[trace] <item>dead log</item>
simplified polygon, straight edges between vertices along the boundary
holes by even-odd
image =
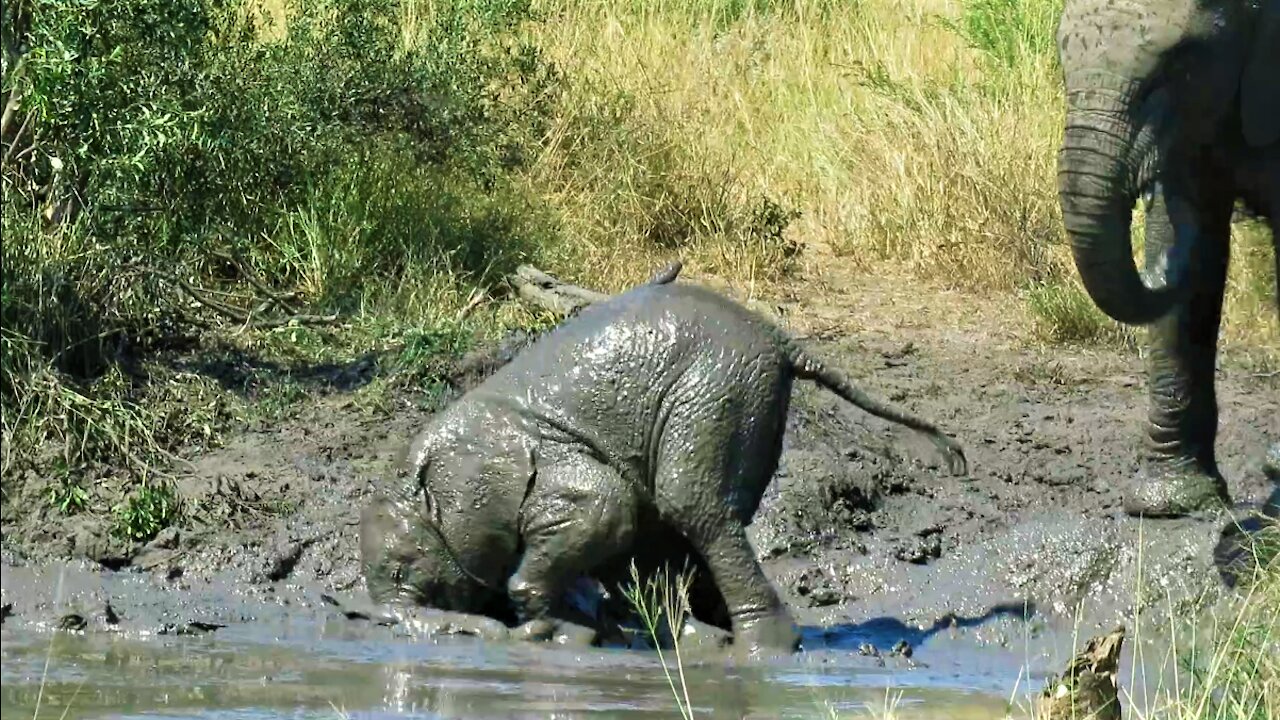
[[[609,295],[564,282],[531,265],[521,265],[508,279],[520,297],[530,303],[563,317],[571,316],[588,305],[607,299]],[[682,262],[678,260],[669,264],[650,277],[644,284],[648,285],[669,283],[675,280],[682,268]]]
[[[566,283],[532,266],[522,265],[508,279],[521,298],[535,305],[564,317],[570,316],[588,305],[611,296]],[[537,339],[541,333],[515,330],[499,341],[476,348],[466,354],[455,366],[449,376],[449,382],[457,395],[471,389],[509,362],[522,350]],[[683,266],[678,259],[664,267],[643,283],[648,285],[667,284],[675,280]]]

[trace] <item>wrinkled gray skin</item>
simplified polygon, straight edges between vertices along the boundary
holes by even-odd
[[[1280,0],[1067,0],[1057,34],[1068,110],[1059,161],[1060,200],[1078,271],[1096,306],[1119,322],[1148,325],[1149,418],[1141,474],[1124,501],[1129,514],[1168,517],[1199,513],[1230,501],[1213,453],[1218,419],[1214,373],[1234,203],[1242,199],[1248,211],[1267,218],[1275,240],[1280,209]],[[1145,269],[1140,273],[1131,258],[1131,212],[1138,196],[1146,201]],[[1277,249],[1277,305],[1280,309],[1280,253]]]
[[[962,448],[928,422],[865,396],[841,375],[825,367],[765,319],[709,289],[687,285],[650,284],[594,304],[523,351],[513,361],[437,415],[411,445],[408,483],[376,498],[362,515],[361,554],[369,591],[374,602],[427,606],[444,610],[499,615],[511,605],[518,637],[547,638],[569,615],[561,601],[570,583],[584,575],[609,585],[626,580],[632,558],[644,573],[665,562],[692,561],[703,584],[693,591],[694,615],[732,631],[735,651],[789,652],[798,647],[798,633],[788,612],[760,568],[745,531],[779,462],[793,378],[812,379],[867,411],[927,434],[944,453],[951,472],[967,472]]]

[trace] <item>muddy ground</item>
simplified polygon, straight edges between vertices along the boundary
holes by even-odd
[[[985,644],[1008,645],[1021,627],[1079,625],[1085,634],[1128,618],[1138,598],[1144,611],[1179,612],[1215,603],[1224,590],[1213,551],[1230,519],[1138,521],[1122,515],[1120,488],[1133,476],[1146,400],[1141,359],[1135,350],[1039,347],[1029,341],[1018,304],[938,291],[923,295],[892,279],[830,274],[798,278],[787,295],[756,306],[784,323],[872,392],[939,421],[965,445],[971,468],[967,479],[945,476],[929,443],[854,409],[806,383],[798,383],[780,471],[751,531],[766,569],[811,632],[840,638],[839,627],[876,627],[888,643],[896,637],[918,644],[941,631],[967,632]],[[358,595],[363,588],[356,561],[358,508],[376,484],[397,472],[409,440],[433,410],[427,398],[403,394],[389,413],[371,413],[353,403],[350,392],[335,390],[318,396],[285,422],[232,436],[222,447],[186,457],[191,467],[179,472],[178,490],[201,521],[167,530],[144,547],[126,547],[105,533],[105,520],[60,517],[40,509],[20,518],[6,512],[4,603],[12,603],[12,622],[49,622],[60,610],[51,588],[63,559],[89,557],[137,581],[134,600],[116,600],[116,612],[134,618],[165,616],[170,630],[184,629],[186,598],[199,596],[200,621],[223,624],[256,616],[243,608],[246,597],[278,608],[319,607],[320,593]],[[1234,361],[1227,352],[1220,373],[1220,463],[1241,512],[1262,502],[1272,490],[1259,470],[1264,451],[1280,434],[1280,379]],[[1003,617],[1031,619],[1030,626],[995,621]],[[458,379],[464,386],[479,377],[474,370]],[[88,595],[105,602],[102,583]],[[101,603],[86,611],[100,623]],[[85,560],[79,573],[102,570]]]

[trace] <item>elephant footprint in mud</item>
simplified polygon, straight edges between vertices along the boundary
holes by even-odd
[[[962,447],[930,422],[867,396],[765,319],[709,289],[662,282],[640,286],[589,307],[523,351],[506,366],[432,418],[410,447],[408,480],[374,497],[361,516],[360,553],[372,601],[510,618],[516,636],[546,638],[570,618],[563,599],[570,585],[584,575],[614,586],[627,580],[632,561],[643,572],[682,557],[695,566],[694,615],[732,632],[736,651],[791,652],[800,646],[797,627],[757,561],[746,530],[778,465],[794,377],[812,380],[868,412],[926,434],[941,449],[951,473],[967,473]]]

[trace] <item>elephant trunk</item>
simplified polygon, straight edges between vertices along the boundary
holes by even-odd
[[[1175,304],[1180,283],[1177,273],[1170,273],[1171,282],[1145,280],[1133,260],[1130,228],[1134,201],[1154,178],[1155,134],[1151,127],[1140,127],[1134,120],[1134,87],[1116,89],[1088,85],[1068,93],[1068,110],[1058,169],[1060,203],[1076,266],[1089,296],[1106,315],[1125,324],[1147,324],[1165,315]]]

